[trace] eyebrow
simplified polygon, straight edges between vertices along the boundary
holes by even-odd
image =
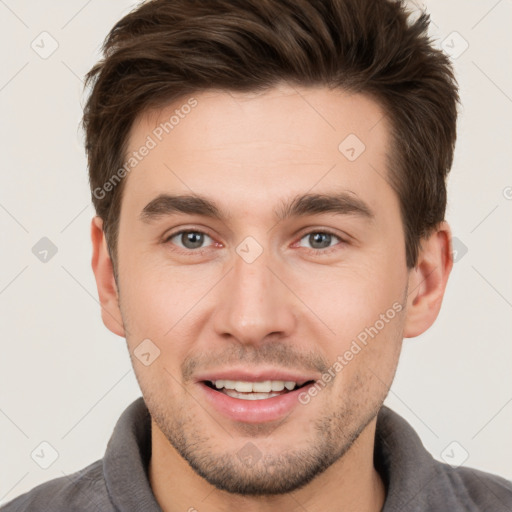
[[[300,195],[287,202],[283,202],[273,213],[278,221],[282,221],[288,218],[329,213],[344,215],[353,215],[372,222],[375,218],[375,214],[366,202],[349,192],[343,191],[338,193],[308,194]],[[144,207],[139,216],[140,220],[145,223],[149,223],[162,217],[176,213],[200,215],[226,222],[231,217],[226,213],[212,200],[200,195],[178,195],[160,194]]]

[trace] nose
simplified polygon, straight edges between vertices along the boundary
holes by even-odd
[[[259,257],[251,262],[245,259],[235,252],[233,259],[233,267],[220,284],[221,288],[216,309],[214,313],[213,326],[219,336],[226,338],[233,338],[242,344],[260,344],[271,335],[278,338],[289,336],[295,330],[297,306],[294,302],[294,295],[286,286],[286,278],[281,264],[277,265],[268,252],[264,251]]]

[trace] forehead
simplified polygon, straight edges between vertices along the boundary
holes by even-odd
[[[128,141],[126,159],[137,160],[127,174],[122,208],[141,210],[147,202],[162,193],[184,193],[211,196],[235,209],[246,212],[300,193],[308,191],[319,193],[343,189],[366,199],[378,209],[380,203],[384,206],[394,193],[386,181],[387,153],[389,149],[389,133],[386,120],[379,105],[366,96],[318,87],[303,88],[282,85],[264,92],[252,93],[236,93],[224,91],[206,91],[186,97],[160,109],[144,113],[134,122]]]

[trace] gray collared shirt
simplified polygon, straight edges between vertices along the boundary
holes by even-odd
[[[378,415],[375,440],[374,463],[386,486],[386,499],[382,512],[450,512],[467,511],[512,512],[512,482],[496,475],[465,467],[454,468],[436,460],[427,452],[413,428],[400,416],[384,405]],[[151,454],[151,427],[150,416],[142,397],[138,397],[121,415],[109,440],[104,457],[81,470],[70,475],[51,480],[14,499],[0,508],[0,512],[68,512],[73,511],[96,512],[162,512],[149,486],[148,465]],[[195,502],[196,496],[190,496],[191,506],[200,510],[200,505]]]

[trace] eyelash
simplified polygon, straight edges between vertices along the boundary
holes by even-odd
[[[316,256],[323,256],[329,254],[334,251],[339,249],[339,245],[347,245],[349,242],[328,229],[318,229],[309,231],[303,234],[294,245],[298,243],[307,236],[313,234],[326,234],[338,239],[339,243],[324,249],[316,249],[298,246]],[[185,233],[194,233],[203,234],[213,239],[209,234],[201,230],[189,229],[182,229],[182,230],[172,233],[165,237],[163,241],[164,244],[168,244],[172,238]],[[184,249],[178,246],[177,249],[172,250],[188,256],[195,255],[203,255],[212,246],[196,249]]]

